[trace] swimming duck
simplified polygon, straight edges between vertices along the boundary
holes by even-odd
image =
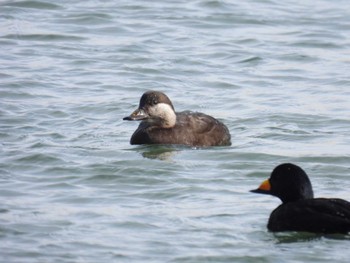
[[[189,111],[175,112],[173,104],[168,97],[164,93],[157,91],[147,91],[142,96],[139,103],[139,107],[129,116],[122,119],[125,120],[134,120],[141,121],[139,126],[132,136],[130,142],[132,145],[139,144],[172,144],[194,146],[227,146],[231,145],[229,129],[223,123],[212,117],[203,113]]]
[[[289,163],[278,165],[272,172],[270,178],[266,180],[256,189],[250,191],[256,193],[267,194],[275,196],[281,199],[282,204],[273,211],[270,216],[267,227],[271,231],[277,232],[280,231],[298,231],[329,234],[334,233],[348,233],[350,230],[350,202],[342,199],[334,198],[314,198],[311,182],[303,169],[296,165]]]

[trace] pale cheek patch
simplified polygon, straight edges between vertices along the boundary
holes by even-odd
[[[175,125],[176,120],[176,116],[173,110],[170,105],[163,103],[159,103],[149,109],[149,115],[159,118],[163,121],[162,126],[167,127],[171,127]]]

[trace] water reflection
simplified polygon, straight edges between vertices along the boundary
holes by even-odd
[[[339,240],[350,240],[350,235],[348,234],[322,234],[318,233],[300,232],[281,232],[279,233],[274,233],[273,235],[277,244],[289,243],[306,242],[317,240],[323,238]]]
[[[136,150],[144,157],[150,159],[156,159],[164,161],[173,161],[173,157],[179,152],[183,149],[185,148],[185,146],[181,146],[161,145],[142,145],[144,146],[137,147]]]

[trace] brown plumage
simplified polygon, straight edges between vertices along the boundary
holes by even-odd
[[[226,146],[231,145],[229,129],[223,123],[212,117],[203,113],[187,111],[176,113],[170,99],[164,93],[156,91],[148,91],[141,96],[139,107],[129,116],[124,118],[124,120],[142,120],[139,126],[132,136],[130,142],[132,144],[173,144],[193,146]]]

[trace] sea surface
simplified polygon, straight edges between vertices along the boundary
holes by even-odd
[[[68,1],[38,0],[0,1],[0,261],[5,263],[86,262],[350,262],[350,235],[325,236],[291,232],[276,234],[267,231],[266,226],[270,212],[280,204],[280,200],[271,196],[251,194],[279,163],[290,162],[300,165],[310,176],[316,196],[350,198],[350,1],[254,0],[240,1],[218,0],[168,0]],[[121,120],[137,108],[140,97],[146,90],[160,90],[167,94],[178,111],[187,110],[200,111],[216,117],[227,125],[232,135],[232,147],[197,148],[177,146],[131,146],[129,140],[138,123]]]

